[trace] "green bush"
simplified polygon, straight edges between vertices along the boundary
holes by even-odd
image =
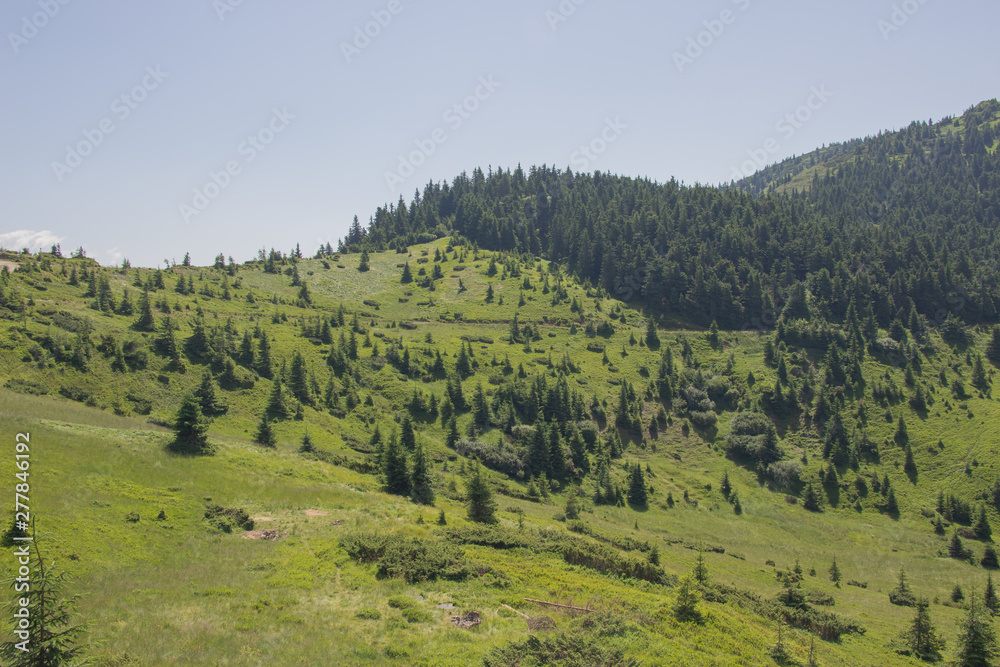
[[[637,667],[640,663],[635,659],[627,656],[620,649],[607,647],[599,637],[586,633],[561,633],[555,636],[545,637],[532,636],[520,642],[512,642],[502,647],[497,647],[483,659],[484,667],[507,667],[511,665],[543,665],[556,664],[566,667],[589,667],[595,665],[606,667]]]
[[[420,623],[432,621],[431,615],[425,611],[414,608],[409,608],[402,611],[403,618],[409,623]]]
[[[339,541],[341,546],[348,554],[352,558],[362,563],[376,562],[382,557],[393,534],[380,533],[373,531],[358,531],[343,535]]]
[[[388,599],[387,603],[389,607],[396,609],[406,609],[414,607],[416,605],[415,601],[410,598],[403,596],[393,596]]]
[[[463,552],[457,547],[444,542],[398,537],[390,541],[379,561],[377,576],[391,578],[402,578],[408,583],[438,579],[455,580],[464,580],[470,575],[470,569]]]
[[[366,620],[381,620],[381,613],[376,609],[369,607],[363,607],[355,614],[355,618]]]

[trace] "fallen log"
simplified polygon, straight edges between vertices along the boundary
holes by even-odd
[[[525,601],[533,602],[539,604],[560,608],[573,610],[580,611],[590,612],[594,612],[595,610],[567,605],[551,602],[528,598],[524,598]]]

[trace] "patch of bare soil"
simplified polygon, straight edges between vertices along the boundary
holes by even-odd
[[[320,510],[308,509],[303,512],[307,516],[328,516],[328,512]]]

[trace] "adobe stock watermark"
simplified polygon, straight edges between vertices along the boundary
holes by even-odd
[[[63,162],[53,161],[52,168],[59,182],[81,165],[86,157],[90,156],[101,143],[117,129],[114,118],[120,122],[126,120],[169,75],[169,73],[161,71],[159,64],[155,67],[147,66],[145,75],[140,82],[130,90],[115,99],[110,106],[111,115],[105,117],[98,122],[95,128],[82,130],[83,139],[75,144],[66,146],[66,154]]]
[[[560,24],[565,22],[576,13],[578,7],[586,3],[587,0],[561,0],[555,11],[551,9],[545,11],[544,15],[551,31],[555,32]]]
[[[629,126],[623,123],[617,115],[614,119],[606,118],[604,127],[599,134],[586,145],[581,145],[572,155],[570,159],[570,166],[578,172],[583,172],[588,170],[589,165],[605,153],[611,143],[615,143]]]
[[[686,47],[681,51],[674,51],[672,55],[676,67],[679,73],[683,73],[685,68],[691,65],[705,53],[725,32],[727,27],[735,23],[739,14],[731,9],[724,9],[717,18],[703,21],[704,30],[699,31],[694,35],[688,37]],[[741,12],[749,8],[752,0],[731,0],[732,4],[736,6]]]
[[[227,14],[234,12],[239,6],[241,6],[244,0],[213,0],[212,6],[221,22],[225,20]]]
[[[426,138],[413,140],[416,148],[406,155],[400,154],[398,158],[398,165],[395,171],[385,171],[384,176],[389,190],[394,193],[398,191],[399,186],[432,156],[440,145],[444,144],[450,137],[448,130],[438,126]],[[457,131],[480,107],[482,103],[490,98],[503,83],[494,80],[492,74],[479,77],[478,84],[470,95],[447,108],[442,115],[442,119],[450,128],[451,132]]]
[[[234,177],[242,173],[244,166],[252,162],[274,141],[277,136],[285,131],[295,116],[284,107],[280,109],[275,107],[269,120],[262,128],[255,133],[247,136],[237,147],[236,152],[242,159],[230,159],[220,171],[209,171],[207,180],[203,186],[194,188],[191,202],[179,204],[179,213],[186,224],[206,210],[232,183]]]
[[[16,32],[8,31],[8,38],[15,54],[18,54],[22,46],[26,45],[32,39],[60,12],[61,8],[68,4],[71,0],[38,0],[37,4],[40,10],[30,15],[26,15],[21,18],[20,30]]]
[[[811,87],[810,92],[804,104],[799,106],[791,112],[787,113],[775,123],[774,130],[782,135],[785,141],[789,140],[812,118],[814,113],[823,107],[834,95],[823,85]],[[744,161],[739,167],[732,166],[731,180],[738,181],[751,175],[771,162],[771,156],[780,150],[781,144],[777,138],[773,136],[765,140],[759,148],[747,150],[748,160]]]
[[[400,0],[389,0],[385,8],[371,12],[372,20],[367,22],[362,26],[355,26],[354,31],[354,37],[350,42],[342,41],[339,45],[347,63],[351,62],[354,57],[358,56],[377,38],[382,34],[382,30],[390,25],[394,17],[400,14],[404,8]]]
[[[926,4],[927,0],[905,0],[901,3],[897,4],[893,4],[891,13],[888,19],[879,19],[876,24],[883,37],[883,41],[888,41],[892,34],[899,31],[902,27],[908,23],[911,17],[918,13],[922,6]]]

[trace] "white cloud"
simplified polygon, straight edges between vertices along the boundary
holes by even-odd
[[[25,230],[19,230],[0,234],[0,247],[10,250],[18,251],[26,247],[30,250],[34,251],[40,249],[47,251],[53,245],[61,242],[66,237],[58,236],[48,230],[39,231]]]

